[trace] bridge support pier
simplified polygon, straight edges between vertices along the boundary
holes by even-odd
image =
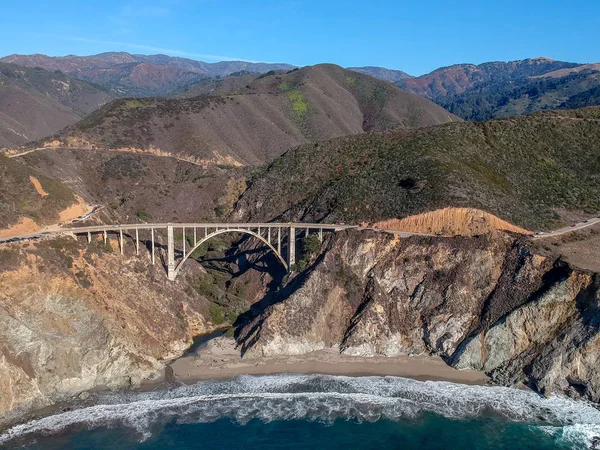
[[[137,228],[136,228],[135,232],[136,244],[136,255],[139,255],[139,232]]]
[[[152,265],[155,265],[155,243],[154,232],[154,228],[152,228],[151,231],[151,255]]]
[[[288,255],[288,271],[292,272],[292,268],[295,264],[295,257],[296,259],[295,250],[295,226],[292,224],[290,224],[289,231]]]
[[[277,240],[277,251],[280,255],[281,253],[281,227],[278,227]]]
[[[319,240],[322,244],[323,242],[323,229],[321,229],[323,228],[319,229]]]
[[[121,231],[120,229],[120,252],[122,256],[124,252],[123,232],[122,229]]]
[[[169,281],[174,281],[176,276],[175,271],[175,266],[174,243],[174,230],[172,225],[168,223],[167,228],[167,239],[168,243],[167,256],[167,271]]]

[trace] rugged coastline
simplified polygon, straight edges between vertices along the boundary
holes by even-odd
[[[186,354],[195,337],[224,327],[208,321],[207,300],[188,288],[186,277],[168,286],[159,268],[142,270],[143,258],[127,252],[124,258],[101,246],[68,239],[3,250],[1,284],[13,287],[2,291],[3,320],[12,321],[4,328],[1,371],[8,384],[3,386],[3,427],[64,401],[73,406],[84,404],[87,391],[145,386],[163,387],[165,366],[174,382],[192,383],[200,380],[232,378],[239,374],[314,373],[358,376],[365,375],[398,376],[423,380],[445,380],[465,384],[528,385],[544,395],[556,393],[598,402],[599,379],[594,370],[598,356],[598,275],[574,268],[558,257],[540,252],[527,238],[497,232],[475,237],[415,237],[402,239],[392,233],[345,231],[329,237],[318,252],[306,260],[307,268],[289,279],[266,305],[258,303],[237,321],[233,338],[225,336],[214,339],[195,355]],[[13,319],[36,313],[39,326],[25,333]],[[60,372],[49,371],[42,354],[59,355]],[[188,275],[203,276],[201,267],[190,264]],[[113,284],[117,273],[126,277],[131,290],[122,283]],[[48,333],[61,323],[62,335]],[[42,270],[37,263],[42,256],[47,261]],[[16,280],[34,288],[22,290]],[[30,345],[19,341],[25,334]],[[69,382],[56,384],[56,377]],[[123,354],[114,360],[117,349]]]
[[[282,290],[280,297],[240,328],[237,338],[243,353],[258,356],[300,355],[332,347],[343,354],[361,356],[438,355],[455,368],[483,370],[501,385],[529,384],[541,393],[560,393],[596,402],[600,401],[600,379],[596,370],[599,358],[600,335],[599,280],[598,274],[574,268],[557,256],[540,254],[528,240],[500,232],[471,238],[412,237],[404,240],[393,234],[348,231],[336,234],[306,272],[290,283],[292,287]]]

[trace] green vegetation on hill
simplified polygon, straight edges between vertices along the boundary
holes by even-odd
[[[500,83],[491,83],[483,84],[462,94],[437,97],[435,101],[451,112],[466,120],[475,120],[479,121],[525,114],[543,110],[563,108],[577,108],[600,105],[600,71],[588,70],[557,78],[528,78]]]
[[[16,223],[22,218],[30,218],[39,224],[46,223],[58,219],[58,213],[73,204],[76,200],[72,191],[60,183],[45,176],[12,159],[0,154],[0,228],[5,228]],[[29,176],[35,177],[47,195],[43,196],[38,193]]]
[[[558,209],[584,210],[589,213],[600,211],[600,125],[596,119],[600,114],[600,108],[575,111],[540,113],[530,116],[476,123],[455,123],[411,131],[400,131],[362,134],[299,147],[288,152],[255,174],[250,187],[238,202],[237,213],[248,219],[318,220],[356,222],[402,217],[447,206],[467,206],[483,209],[521,226],[532,229],[555,226],[559,222]]]
[[[534,58],[517,61],[505,62],[491,62],[478,65],[468,64],[460,64],[439,68],[428,74],[412,78],[403,78],[394,82],[402,89],[427,97],[463,119],[479,121],[528,114],[539,111],[554,109],[577,108],[600,105],[600,73],[596,64],[583,65],[541,58]]]

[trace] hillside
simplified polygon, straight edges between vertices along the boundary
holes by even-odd
[[[436,99],[439,104],[455,114],[467,120],[487,120],[493,118],[501,118],[532,113],[538,111],[554,109],[575,108],[600,105],[600,71],[588,69],[580,71],[573,69],[565,69],[549,73],[545,76],[539,76],[517,80],[504,84],[484,84],[467,92],[457,95],[451,95]]]
[[[240,165],[264,163],[299,144],[367,131],[394,128],[413,128],[444,123],[458,119],[428,100],[402,91],[392,84],[332,65],[319,65],[282,73],[268,73],[259,77],[236,94],[205,97],[162,99],[123,99],[114,101],[91,114],[80,122],[41,142],[32,143],[33,148],[41,146],[95,148],[140,148],[182,155],[189,155],[209,163]]]
[[[219,220],[231,212],[233,203],[245,189],[246,175],[243,168],[211,166],[207,168],[185,161],[163,156],[98,150],[94,151],[58,149],[54,150],[33,152],[14,159],[42,174],[63,184],[91,204],[105,205],[98,216],[110,223],[178,221],[186,222]]]
[[[294,67],[288,64],[251,63],[240,61],[227,61],[215,63],[209,63],[183,58],[164,55],[144,55],[121,52],[109,52],[96,55],[86,56],[71,55],[60,57],[52,57],[40,54],[26,55],[11,55],[0,59],[0,61],[18,64],[29,67],[39,67],[50,70],[58,70],[76,78],[96,83],[111,91],[115,96],[163,96],[206,78],[223,77],[242,70],[254,73],[263,73],[272,70],[288,70]]]
[[[33,230],[28,228],[59,221],[59,213],[77,202],[72,191],[59,182],[48,177],[20,162],[0,154],[0,230],[19,224],[26,227],[18,231],[25,233]]]
[[[599,108],[565,112],[564,116],[558,113],[540,113],[530,116],[478,123],[455,123],[417,130],[372,133],[335,139],[291,150],[255,174],[250,187],[237,203],[234,219],[243,220],[273,220],[371,222],[404,217],[450,206],[479,208],[529,230],[555,226],[560,220],[558,210],[584,210],[588,215],[600,211],[600,182],[597,175],[600,169],[597,151],[600,145]]]
[[[397,82],[398,86],[408,91],[433,99],[449,95],[463,94],[479,84],[488,83],[501,83],[542,74],[561,69],[576,67],[580,64],[552,60],[547,58],[532,58],[523,60],[507,62],[489,62],[478,65],[470,64],[460,64],[439,68],[428,74],[417,77],[403,79]]]
[[[0,63],[0,147],[12,146],[49,135],[66,126],[74,123],[112,98],[110,94],[99,87],[67,76],[59,72],[52,72],[37,68],[33,69],[12,64]]]
[[[423,76],[401,79],[395,82],[400,88],[429,98],[453,113],[466,120],[486,120],[528,114],[543,110],[565,108],[577,108],[600,105],[600,72],[597,64],[579,64],[556,61],[545,58],[535,58],[518,61],[506,62],[491,62],[478,65],[462,64],[441,68]]]

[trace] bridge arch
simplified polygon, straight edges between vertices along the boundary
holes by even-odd
[[[240,228],[229,228],[225,229],[219,229],[206,236],[200,240],[192,247],[190,251],[186,253],[177,265],[170,277],[173,281],[179,272],[183,265],[192,254],[196,250],[204,243],[216,236],[222,234],[236,232],[249,235],[257,238],[269,247],[270,249],[280,261],[282,263],[286,270],[288,270],[288,265],[283,257],[271,243],[259,234],[248,229]]]

